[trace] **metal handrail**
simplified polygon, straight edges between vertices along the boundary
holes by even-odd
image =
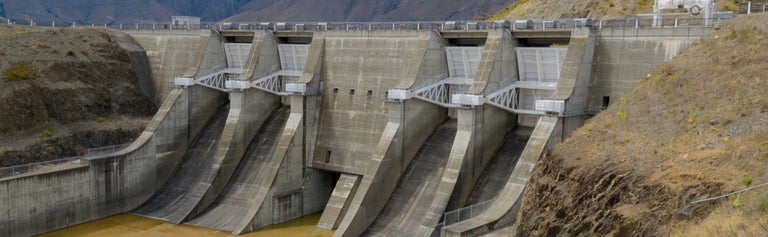
[[[161,23],[150,24],[146,23],[136,24],[89,24],[69,22],[24,20],[7,18],[3,23],[13,25],[48,27],[81,27],[104,28],[124,30],[224,30],[245,30],[249,31],[258,30],[291,31],[362,30],[438,30],[442,31],[465,30],[506,29],[515,30],[553,30],[578,27],[607,28],[615,27],[622,28],[628,27],[641,28],[657,27],[652,19],[645,19],[641,16],[618,19],[559,18],[541,19],[523,19],[492,21],[425,21],[403,22],[235,22],[207,23],[184,25],[177,25]],[[709,19],[699,18],[676,18],[660,20],[660,27],[712,27],[704,24],[709,20],[716,21],[734,18],[727,14]]]
[[[0,178],[14,176],[36,171],[41,170],[51,169],[53,170],[63,168],[61,165],[66,164],[78,164],[80,159],[81,159],[97,155],[112,153],[121,150],[130,145],[131,144],[121,144],[95,148],[88,149],[86,155],[69,157],[61,158],[47,161],[24,164],[5,167],[0,168]],[[55,166],[53,167],[47,167],[49,166]]]
[[[490,207],[496,199],[495,198],[488,200],[484,201],[458,209],[446,212],[443,215],[443,221],[437,224],[435,227],[438,230],[446,226],[457,223],[461,222],[479,215]],[[468,209],[470,213],[466,213]],[[464,215],[461,214],[464,213]],[[455,218],[452,217],[455,216]]]

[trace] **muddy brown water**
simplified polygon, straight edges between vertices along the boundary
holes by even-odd
[[[74,226],[42,235],[43,237],[96,236],[158,236],[162,237],[169,236],[201,237],[216,236],[235,236],[228,232],[188,225],[172,225],[159,220],[128,214],[122,214]],[[316,227],[322,213],[316,213],[280,224],[265,227],[246,234],[240,235],[246,237],[302,236],[313,237],[325,237],[332,236],[334,232],[322,229]]]

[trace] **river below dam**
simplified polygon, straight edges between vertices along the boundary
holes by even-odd
[[[58,237],[81,236],[91,237],[102,236],[176,236],[235,236],[229,232],[188,225],[176,225],[165,223],[164,221],[128,214],[121,214],[66,228],[61,230],[46,233],[40,236],[47,237]],[[321,216],[320,212],[313,214],[309,215],[280,224],[268,226],[240,236],[249,237],[301,236],[314,237],[327,237],[331,236],[335,232],[315,227]]]

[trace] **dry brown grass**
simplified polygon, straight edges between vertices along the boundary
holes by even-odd
[[[630,16],[645,13],[652,13],[654,0],[635,0],[631,1],[625,0],[592,0],[572,1],[550,0],[522,0],[495,14],[491,19],[518,19],[524,17],[545,17],[550,18],[567,17],[618,18]],[[719,9],[724,10],[736,10],[736,5],[731,1],[719,1]]]

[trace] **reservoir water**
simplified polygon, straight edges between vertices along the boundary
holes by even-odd
[[[198,236],[202,237],[215,236],[235,236],[228,232],[188,225],[172,225],[159,220],[128,214],[122,214],[109,217],[41,235],[45,237],[58,237],[81,236],[89,237],[102,236],[158,236],[162,237],[181,236],[187,236],[191,237]],[[322,213],[316,213],[283,223],[262,228],[253,232],[241,235],[245,237],[278,237],[282,236],[291,237],[296,236],[319,237],[328,237],[333,235],[333,231],[321,229],[316,227]]]

